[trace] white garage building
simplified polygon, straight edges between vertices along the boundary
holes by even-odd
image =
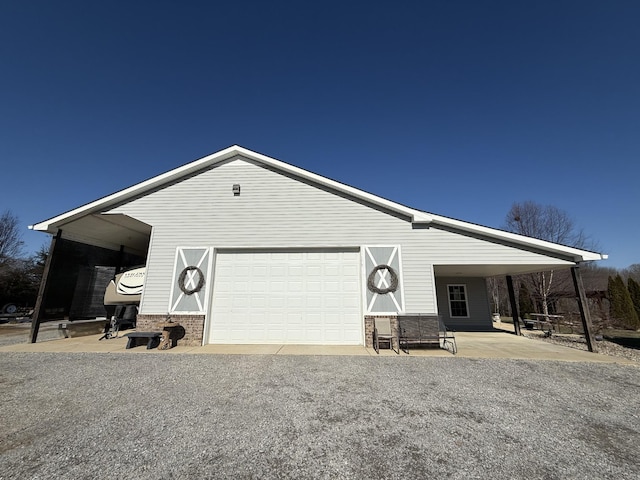
[[[370,344],[373,316],[394,316],[400,313],[440,314],[449,327],[462,330],[491,329],[491,320],[485,277],[575,267],[581,262],[602,259],[601,254],[563,246],[412,209],[246,149],[233,146],[33,226],[54,235],[50,257],[54,263],[60,244],[87,246],[101,252],[118,252],[118,269],[139,258],[148,265],[138,319],[138,329],[153,329],[169,315],[186,328],[186,344],[215,343]],[[47,274],[41,291],[45,303]],[[51,270],[64,268],[64,261]]]

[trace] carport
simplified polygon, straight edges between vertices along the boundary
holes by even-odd
[[[453,281],[457,278],[476,278],[485,282],[485,278],[502,276],[506,278],[510,306],[513,318],[521,318],[514,286],[513,276],[569,268],[571,272],[576,299],[589,351],[593,352],[597,351],[593,338],[591,318],[579,263],[573,266],[560,268],[556,265],[523,265],[501,264],[471,265],[435,265],[434,269],[439,300],[439,304],[443,305],[445,296],[444,287],[447,282]],[[520,336],[520,322],[514,322],[514,333]],[[455,328],[455,324],[447,323]]]
[[[40,323],[49,319],[70,318],[70,319],[103,316],[102,295],[107,284],[115,274],[129,267],[145,264],[151,233],[151,227],[133,218],[123,215],[96,214],[67,218],[63,224],[57,223],[59,217],[51,219],[45,228],[53,234],[32,318],[30,341],[36,343]]]

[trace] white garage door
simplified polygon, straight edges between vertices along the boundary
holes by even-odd
[[[238,252],[220,253],[216,256],[213,292],[212,319],[209,331],[208,343],[276,343],[299,344],[363,344],[363,319],[361,313],[360,268],[360,256],[358,251],[306,251],[302,252]]]

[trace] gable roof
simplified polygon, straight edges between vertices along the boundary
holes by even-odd
[[[605,259],[606,255],[557,244],[442,216],[411,208],[303,169],[242,147],[234,145],[157,176],[54,217],[31,226],[29,228],[54,234],[63,225],[81,217],[101,211],[139,196],[202,170],[236,157],[240,156],[288,174],[317,184],[353,198],[410,218],[412,223],[423,225],[439,225],[443,227],[546,252],[556,256],[568,256],[576,262]]]

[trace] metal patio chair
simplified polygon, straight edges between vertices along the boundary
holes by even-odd
[[[454,331],[447,328],[446,324],[443,321],[441,316],[438,316],[438,319],[440,327],[440,339],[442,342],[442,348],[448,350],[455,355],[457,352],[457,346]]]
[[[398,334],[394,335],[391,326],[391,319],[387,318],[375,318],[374,321],[373,344],[375,350],[379,355],[380,341],[389,343],[389,348],[399,354],[399,339]],[[394,340],[395,339],[397,348],[394,348]]]

